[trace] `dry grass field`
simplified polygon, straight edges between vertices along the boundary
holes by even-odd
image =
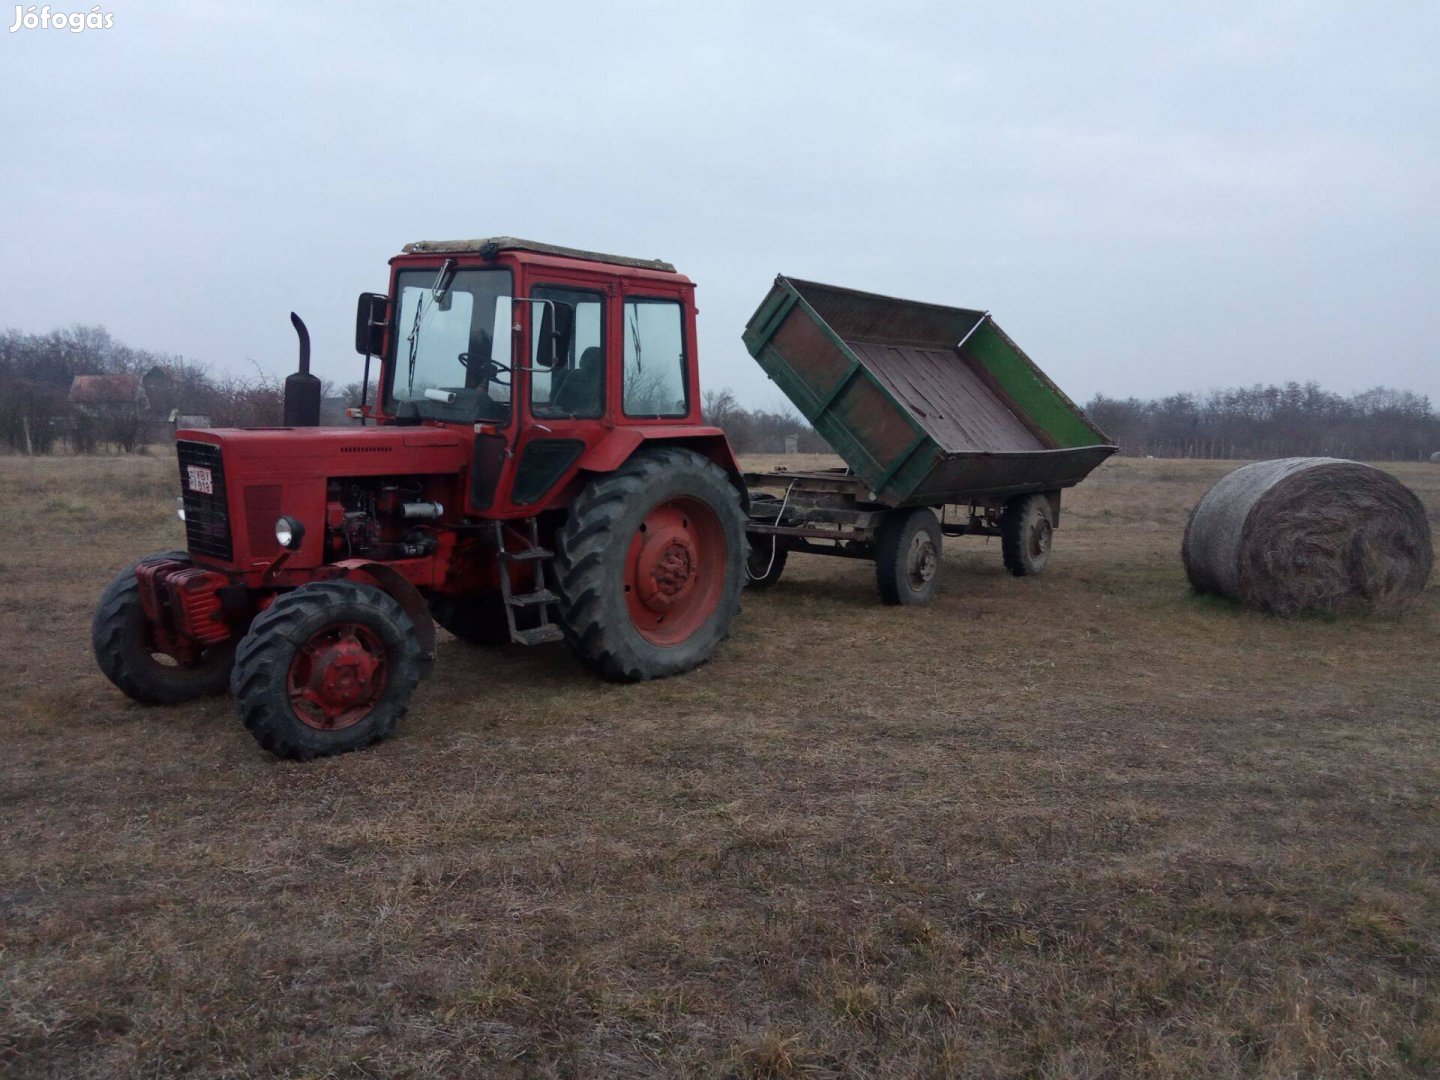
[[[993,1077],[1437,1076],[1440,1066],[1440,591],[1400,621],[1274,621],[1189,595],[1177,553],[1187,508],[1234,463],[1114,460],[1069,496],[1049,572],[1031,580],[1004,575],[997,541],[949,541],[942,595],[930,610],[881,607],[867,563],[795,557],[777,588],[748,598],[732,639],[711,664],[685,678],[628,687],[596,682],[559,646],[482,652],[447,638],[396,739],[369,751],[301,766],[262,754],[222,698],[165,710],[133,706],[96,672],[87,632],[94,599],[127,559],[181,543],[169,458],[77,460],[0,458],[0,736],[0,1070],[14,1076]],[[1440,527],[1440,466],[1395,466]]]

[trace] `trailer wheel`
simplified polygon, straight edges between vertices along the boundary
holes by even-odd
[[[405,712],[419,677],[420,650],[413,624],[398,602],[377,587],[348,580],[313,582],[281,595],[255,619],[238,650],[232,681],[238,715],[262,747],[279,758],[302,760],[359,749],[388,737]]]
[[[1047,564],[1053,540],[1053,515],[1049,500],[1042,494],[1027,494],[1007,500],[1001,519],[1002,555],[1005,567],[1015,576],[1027,576],[1041,573]]]
[[[435,595],[429,599],[429,609],[435,622],[458,639],[473,645],[496,647],[509,644],[511,640],[503,599],[499,594],[484,594],[475,596]]]
[[[910,510],[899,510],[888,513],[880,526],[876,547],[876,564],[877,584],[883,603],[895,605],[927,604],[932,599],[938,587],[941,569],[942,535],[939,521],[928,507]]]
[[[604,678],[630,682],[684,673],[702,664],[725,637],[739,608],[746,560],[745,520],[738,493],[725,472],[700,454],[684,448],[666,447],[640,451],[616,471],[592,480],[575,501],[557,538],[556,571],[561,622],[576,654]]]
[[[779,581],[786,564],[789,549],[774,535],[755,534],[749,538],[749,552],[746,565],[746,587],[764,591]]]
[[[224,693],[228,688],[235,652],[233,640],[204,649],[196,664],[184,666],[156,650],[139,594],[136,567],[149,561],[191,561],[185,551],[155,553],[138,561],[115,578],[102,595],[92,618],[92,648],[100,670],[113,684],[133,700],[143,704],[176,704],[202,697]]]

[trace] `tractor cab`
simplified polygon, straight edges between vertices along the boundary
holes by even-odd
[[[411,243],[392,261],[389,294],[362,294],[357,311],[356,351],[382,360],[377,401],[363,405],[364,420],[384,425],[448,424],[470,428],[475,437],[475,455],[465,502],[468,510],[490,516],[526,516],[590,461],[618,461],[643,439],[688,434],[701,426],[693,283],[668,263],[600,254],[502,237],[480,240]],[[732,468],[713,436],[705,436],[723,467]]]

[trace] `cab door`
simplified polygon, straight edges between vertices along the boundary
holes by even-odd
[[[539,279],[529,289],[529,336],[521,413],[524,419],[520,429],[510,501],[520,509],[544,506],[548,496],[568,480],[587,445],[600,438],[610,406],[607,396],[611,358],[611,287],[581,278],[566,280],[559,277]]]

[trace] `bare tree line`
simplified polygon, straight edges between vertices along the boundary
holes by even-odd
[[[41,454],[65,448],[81,454],[103,449],[133,453],[151,441],[168,420],[137,398],[128,403],[112,398],[99,407],[72,401],[71,386],[77,376],[129,376],[137,382],[157,370],[164,373],[167,395],[182,413],[205,416],[213,426],[263,426],[282,422],[283,380],[258,370],[251,376],[217,373],[185,357],[134,348],[114,340],[104,327],[79,325],[45,334],[25,334],[15,330],[0,331],[0,443],[16,451]]]
[[[1095,395],[1085,408],[1090,417],[1126,454],[1184,458],[1258,459],[1291,456],[1330,456],[1376,460],[1425,460],[1440,451],[1440,418],[1425,395],[1379,387],[1345,397],[1322,389],[1317,382],[1218,389],[1203,395],[1183,393],[1152,400]],[[727,389],[704,394],[704,412],[707,422],[724,428],[738,453],[783,453],[786,435],[797,435],[800,452],[830,452],[830,448],[802,417],[791,411],[746,410]]]
[[[833,453],[824,439],[797,413],[788,409],[780,410],[746,409],[729,389],[705,391],[702,397],[702,414],[706,423],[724,429],[732,447],[737,453],[787,453],[787,438],[794,438],[796,453]]]
[[[1091,419],[1121,447],[1122,453],[1163,457],[1258,459],[1291,456],[1329,456],[1375,460],[1425,460],[1440,449],[1440,420],[1426,396],[1380,387],[1347,396],[1324,391],[1316,382],[1283,384],[1213,390],[1205,395],[1179,394],[1153,400],[1119,399],[1097,394],[1085,407]]]
[[[1440,451],[1440,419],[1425,396],[1381,387],[1348,396],[1326,392],[1315,382],[1282,385],[1260,385],[1144,400],[1097,395],[1085,406],[1092,420],[1129,454],[1162,457],[1260,458],[1299,455],[1324,455],[1380,460],[1422,460]],[[75,376],[130,376],[137,380],[160,369],[179,412],[204,415],[216,428],[279,425],[283,411],[283,379],[256,370],[253,375],[218,374],[185,357],[136,349],[114,340],[103,327],[80,325],[42,335],[0,330],[0,446],[27,453],[118,451],[134,452],[156,438],[163,425],[137,407],[94,409],[70,400]],[[830,452],[823,438],[795,411],[745,408],[729,388],[704,392],[702,406],[705,422],[723,428],[740,453],[784,453],[792,446],[801,453]],[[360,404],[359,382],[338,389],[325,383],[324,396],[331,408],[325,422],[343,422],[340,409]]]

